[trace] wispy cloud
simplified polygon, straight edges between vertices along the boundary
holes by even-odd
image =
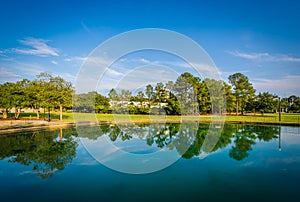
[[[231,75],[236,73],[236,71],[220,71],[219,74],[220,72],[220,76],[223,80],[227,82],[228,81],[228,77]],[[251,71],[248,70],[241,70],[237,71],[239,72],[246,75],[247,74]]]
[[[52,47],[47,44],[50,41],[48,40],[40,39],[29,37],[22,40],[19,40],[19,42],[23,45],[30,47],[31,48],[13,48],[12,51],[19,54],[31,55],[44,56],[59,56],[59,53],[57,49]]]
[[[5,55],[6,51],[4,50],[0,50],[0,56],[8,57]]]
[[[63,60],[67,62],[72,62],[77,61],[82,62],[86,60],[88,58],[86,57],[75,56],[73,57],[67,57]]]
[[[290,75],[277,79],[262,79],[256,78],[258,79],[253,79],[252,83],[255,89],[257,89],[258,92],[264,92],[269,91],[269,92],[278,94],[283,96],[288,95],[297,94],[295,95],[300,95],[300,86],[299,82],[300,78],[300,75]]]
[[[219,70],[212,64],[208,64],[196,62],[184,62],[186,61],[175,59],[177,60],[155,60],[151,61],[144,58],[135,58],[127,59],[125,58],[120,60],[120,63],[126,65],[130,67],[135,66],[135,67],[140,66],[146,65],[161,66],[168,67],[179,73],[182,73],[187,71],[190,72],[197,74],[198,73],[203,74],[200,76],[204,76],[218,78],[219,74]]]
[[[46,71],[46,69],[38,64],[36,63],[17,63],[19,64],[18,67],[15,67],[18,69],[29,76],[35,76],[41,73],[42,72]]]
[[[0,83],[10,82],[14,82],[21,79],[21,76],[15,73],[4,67],[0,67],[0,73],[1,71],[0,78]]]
[[[159,82],[175,81],[180,74],[184,72],[189,72],[201,78],[213,78],[219,80],[220,78],[220,73],[215,67],[210,64],[192,63],[193,62],[188,63],[179,59],[173,60],[155,60],[142,57],[136,57],[122,58],[114,62],[105,56],[102,57],[90,57],[86,58],[80,57],[66,57],[64,61],[73,62],[80,61],[84,62],[80,70],[80,74],[77,75],[76,84],[76,91],[81,92],[90,91],[87,89],[95,88],[97,82],[97,87],[101,92],[105,92],[109,89],[114,88],[121,88],[130,90],[134,90],[142,88],[149,84],[155,84]]]
[[[107,74],[105,75],[115,76],[116,77],[123,76],[123,73],[117,71],[112,69],[107,69],[105,73]]]
[[[74,84],[76,79],[76,75],[69,73],[61,73],[55,72],[54,74],[57,76],[59,76],[65,79],[65,80],[70,82]]]
[[[234,56],[246,59],[258,61],[276,62],[300,62],[300,58],[298,57],[293,57],[288,55],[282,54],[278,54],[262,53],[248,53],[236,51],[229,51],[228,53]]]
[[[55,61],[53,60],[52,60],[51,63],[55,65],[59,64]]]

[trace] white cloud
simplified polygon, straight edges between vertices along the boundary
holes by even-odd
[[[52,60],[51,63],[55,65],[59,64],[55,61],[53,60]]]
[[[235,71],[220,71],[220,76],[223,81],[228,82],[228,77],[231,75],[235,74],[237,72]],[[245,75],[251,71],[247,70],[239,70],[238,72],[243,74]]]
[[[300,62],[300,58],[298,57],[292,57],[288,55],[282,54],[278,54],[260,53],[248,53],[236,51],[230,51],[228,53],[234,56],[246,59],[259,61],[276,62]]]
[[[105,75],[110,75],[108,76],[116,77],[123,76],[123,73],[117,71],[110,68],[106,70]]]
[[[2,50],[0,50],[0,56],[8,57],[5,55],[6,51]]]
[[[293,94],[300,95],[300,86],[299,82],[300,78],[300,75],[289,75],[279,79],[254,79],[253,78],[252,83],[255,89],[259,92],[266,92],[266,91],[284,96],[288,96]]]
[[[0,67],[0,73],[1,71],[0,78],[0,83],[11,82],[15,82],[21,79],[21,76],[11,71],[6,68],[2,67]]]
[[[61,77],[65,79],[65,80],[74,84],[76,80],[76,75],[74,75],[70,73],[55,73],[56,75]]]
[[[68,57],[64,59],[64,61],[69,62],[77,61],[82,62],[86,60],[88,58],[86,57],[75,56],[73,57]]]
[[[12,67],[16,69],[16,71],[20,72],[24,78],[27,78],[27,76],[34,77],[42,72],[46,71],[42,66],[38,64],[25,62],[21,62],[15,61],[15,63],[10,65]]]
[[[150,63],[150,61],[146,59],[142,58],[141,57],[140,62],[146,63],[146,64]]]
[[[180,60],[148,60],[143,57],[133,58],[121,58],[113,63],[105,54],[103,57],[90,57],[86,58],[74,57],[69,57],[65,59],[70,62],[75,60],[79,61],[80,59],[85,60],[76,80],[77,92],[84,92],[92,88],[97,84],[97,88],[101,91],[106,91],[112,88],[122,88],[130,90],[138,89],[145,86],[150,83],[155,84],[158,82],[166,82],[171,80],[175,81],[180,74],[184,72],[189,72],[202,78],[206,77],[220,80],[220,74],[213,64],[190,63]],[[199,76],[197,70],[199,70]]]
[[[196,75],[199,73],[201,77],[206,77],[218,79],[220,75],[220,74],[217,68],[212,64],[208,64],[196,62],[186,62],[180,59],[181,60],[175,59],[177,60],[157,60],[151,61],[143,58],[135,59],[130,59],[122,58],[120,61],[121,64],[126,64],[126,66],[133,67],[142,66],[146,64],[147,65],[159,66],[168,67],[179,73],[188,72],[189,72]]]
[[[44,56],[59,56],[58,51],[56,48],[51,47],[48,45],[47,44],[48,40],[39,39],[30,37],[28,37],[23,40],[19,40],[20,43],[26,46],[28,46],[31,48],[13,48],[12,51],[19,54],[31,55]]]
[[[164,66],[159,66],[145,65],[147,66],[138,67],[119,76],[118,78],[112,79],[111,74],[107,75],[107,74],[104,75],[99,84],[99,88],[98,89],[102,91],[105,90],[113,88],[123,89],[134,90],[142,88],[149,84],[153,84],[154,85],[159,82],[166,82],[171,80],[175,80],[178,76],[178,74],[174,71],[168,67]]]

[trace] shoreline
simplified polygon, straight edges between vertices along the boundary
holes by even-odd
[[[40,130],[46,130],[59,128],[63,128],[76,127],[78,123],[80,126],[88,126],[106,124],[111,124],[142,123],[177,123],[192,122],[196,122],[191,120],[164,120],[166,121],[158,120],[149,120],[143,119],[145,120],[134,120],[130,122],[128,121],[110,121],[88,122],[83,122],[77,123],[71,122],[63,122],[55,121],[51,122],[43,121],[33,121],[29,122],[29,121],[25,122],[22,120],[16,120],[4,121],[0,121],[0,135],[5,134],[33,131]],[[253,121],[237,121],[225,120],[223,124],[250,124],[267,125],[290,126],[300,126],[300,123],[286,122],[275,122]],[[198,123],[210,123],[212,120],[203,120]]]

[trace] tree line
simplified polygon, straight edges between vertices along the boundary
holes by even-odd
[[[228,78],[228,83],[222,80],[206,79],[202,80],[198,77],[195,77],[191,74],[186,72],[180,75],[175,82],[171,81],[164,83],[160,82],[153,86],[151,84],[147,85],[144,91],[139,91],[136,95],[132,95],[132,92],[122,89],[118,91],[115,89],[111,89],[108,95],[111,103],[111,110],[116,113],[147,114],[159,114],[164,113],[170,115],[201,114],[226,113],[244,114],[247,113],[273,113],[279,110],[282,112],[300,112],[300,98],[294,95],[284,98],[268,92],[261,92],[257,94],[247,76],[240,73],[231,74]]]
[[[62,115],[63,109],[69,109],[79,112],[116,113],[145,114],[162,114],[175,115],[225,113],[235,113],[236,115],[250,112],[255,113],[271,113],[280,110],[286,112],[300,112],[300,100],[298,96],[293,95],[288,97],[282,98],[268,92],[257,93],[246,76],[240,73],[231,74],[228,78],[228,83],[222,80],[206,79],[202,80],[187,72],[179,75],[176,81],[169,81],[165,83],[160,82],[155,85],[148,84],[145,89],[140,91],[134,95],[131,91],[123,89],[111,89],[107,96],[102,95],[95,91],[81,94],[75,94],[74,89],[71,83],[58,76],[54,76],[48,73],[42,72],[33,80],[24,79],[15,83],[9,82],[0,85],[0,107],[2,111],[3,119],[7,118],[9,111],[14,108],[15,110],[14,118],[18,119],[22,108],[32,108],[36,113],[39,120],[40,109],[49,110],[54,108],[60,110],[60,120],[62,120]]]
[[[63,108],[72,108],[72,97],[74,90],[71,82],[66,81],[62,78],[58,76],[55,77],[48,73],[44,72],[37,75],[37,78],[31,81],[27,79],[20,80],[14,83],[8,82],[0,85],[0,107],[2,110],[2,116],[4,120],[8,117],[8,113],[13,107],[15,111],[14,116],[15,119],[18,119],[22,108],[31,108],[36,112],[37,120],[40,116],[39,114],[42,107],[45,113],[46,109],[50,110],[50,108],[59,108],[60,112],[60,120],[62,120],[62,116]]]

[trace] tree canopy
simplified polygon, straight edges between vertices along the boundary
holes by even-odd
[[[39,74],[35,80],[31,81],[24,79],[15,83],[6,83],[0,85],[0,108],[2,108],[3,118],[7,118],[7,114],[11,108],[15,108],[15,118],[18,118],[20,109],[24,108],[29,107],[35,110],[37,114],[37,118],[39,118],[39,109],[42,108],[59,107],[60,111],[60,120],[62,120],[62,114],[63,108],[71,108],[72,104],[72,96],[74,91],[71,82],[66,81],[62,78],[58,76],[55,77],[48,73],[44,72]]]
[[[255,90],[252,85],[249,81],[247,77],[241,73],[236,73],[232,75],[228,76],[229,82],[233,87],[234,92],[233,93],[235,97],[236,105],[236,116],[238,113],[240,109],[243,115],[244,112],[247,104],[253,97],[254,99],[255,91]]]

